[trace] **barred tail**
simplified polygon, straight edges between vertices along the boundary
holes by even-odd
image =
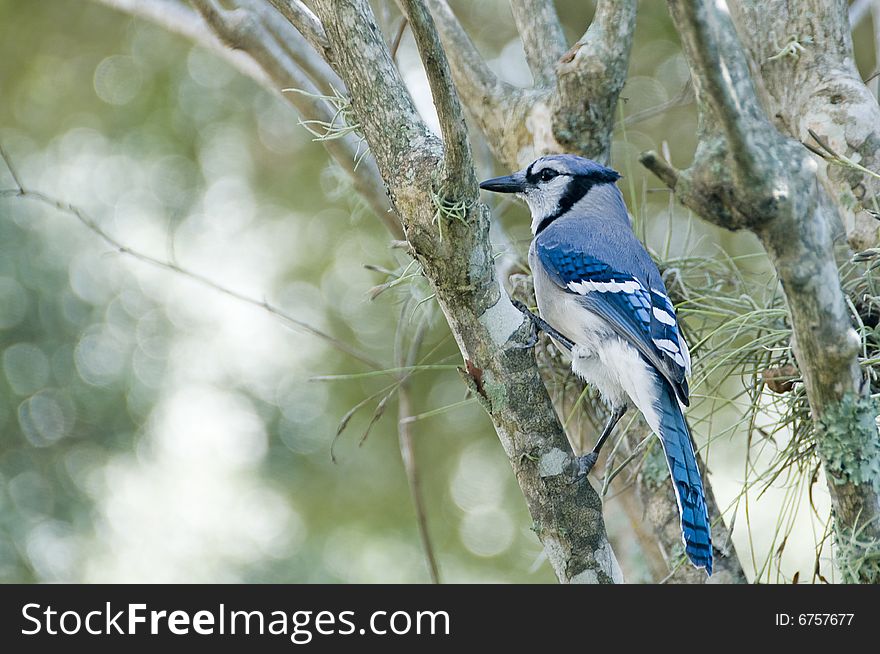
[[[659,394],[658,404],[659,422],[659,436],[664,449],[673,482],[680,513],[682,535],[688,557],[694,566],[705,569],[711,577],[713,560],[710,528],[701,478],[688,428],[681,408],[669,383],[664,380],[659,380]]]

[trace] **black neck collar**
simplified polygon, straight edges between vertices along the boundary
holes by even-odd
[[[539,223],[535,232],[535,236],[537,236],[549,226],[553,222],[560,217],[561,213],[560,212],[556,212],[542,219]]]

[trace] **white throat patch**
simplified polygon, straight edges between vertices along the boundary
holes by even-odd
[[[560,202],[568,186],[572,182],[572,178],[566,175],[561,175],[541,184],[520,195],[527,203],[530,209],[532,219],[531,228],[534,235],[542,220],[552,215],[558,211]]]

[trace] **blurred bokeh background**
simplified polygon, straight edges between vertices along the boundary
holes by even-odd
[[[426,582],[428,577],[398,442],[396,396],[362,439],[393,379],[253,303],[266,302],[349,345],[388,370],[399,364],[395,344],[425,325],[421,363],[432,364],[411,377],[412,428],[428,522],[443,582],[550,582],[554,580],[503,452],[483,411],[468,397],[456,371],[458,352],[424,282],[408,278],[377,294],[389,271],[407,272],[407,255],[390,248],[387,231],[360,201],[284,100],[243,78],[213,55],[156,27],[85,0],[0,0],[0,139],[24,186],[75,206],[90,226],[73,214],[27,198],[0,197],[0,581],[177,582]],[[747,521],[739,497],[747,471],[745,429],[724,430],[724,421],[735,424],[736,405],[717,413],[709,459],[719,504],[735,522],[735,542],[748,574],[775,581],[812,573],[827,504],[821,483],[815,487],[817,512],[802,508],[793,514],[790,542],[777,556],[774,537],[790,489],[781,483],[752,500]],[[696,114],[692,102],[617,129],[612,164],[625,174],[623,189],[649,244],[657,251],[717,256],[717,246],[736,256],[759,251],[752,238],[710,230],[674,204],[636,164],[639,151],[667,146],[674,164],[685,167],[695,146]],[[633,116],[680,96],[689,76],[663,2],[642,2],[621,116]],[[506,1],[452,3],[492,67],[510,82],[531,83]],[[617,554],[631,582],[651,579],[625,514],[611,497],[604,509]],[[400,63],[419,105],[432,121],[430,99],[410,36],[401,44]],[[495,207],[515,253],[527,250],[528,225],[521,207]],[[594,3],[565,0],[556,3],[572,42],[588,26]],[[871,20],[865,20],[855,33],[860,69],[867,75],[875,68]],[[153,266],[103,240],[99,233],[169,266]],[[171,269],[178,265],[229,291],[219,291]],[[15,188],[10,171],[0,165],[0,189]],[[362,402],[333,447],[339,421]],[[486,160],[480,174],[501,173]],[[386,27],[393,29],[395,12],[386,12]],[[763,274],[759,256],[751,273]]]

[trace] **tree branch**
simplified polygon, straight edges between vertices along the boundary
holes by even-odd
[[[583,37],[564,55],[556,67],[557,83],[551,106],[553,135],[562,151],[576,153],[605,162],[610,155],[611,135],[619,94],[625,83],[635,26],[637,0],[600,0],[593,20]]]
[[[303,33],[286,19],[279,11],[265,4],[264,0],[237,0],[240,6],[256,15],[273,35],[278,43],[288,52],[294,61],[312,80],[317,85],[327,91],[334,89],[341,92],[345,90],[342,82],[325,59],[324,51],[316,48],[307,37],[303,38]]]
[[[333,348],[363,363],[376,370],[381,370],[383,366],[354,347],[295,317],[264,299],[260,300],[228,288],[201,274],[181,266],[175,261],[168,261],[154,257],[128,246],[107,232],[91,217],[78,207],[39,191],[24,187],[16,173],[11,160],[1,147],[0,156],[10,170],[17,188],[13,189],[0,189],[0,197],[17,197],[33,200],[53,208],[74,218],[115,251],[152,266],[172,272],[236,300],[261,309],[271,314],[290,326],[320,338]]]
[[[571,485],[565,470],[575,460],[538,372],[532,351],[516,346],[524,341],[531,328],[510,302],[497,281],[488,235],[488,210],[478,202],[476,185],[455,186],[450,182],[472,179],[472,173],[444,178],[436,172],[445,159],[444,147],[420,120],[379,31],[367,0],[315,0],[314,7],[330,42],[333,64],[351,92],[352,105],[376,158],[415,255],[431,285],[464,357],[462,376],[490,416],[521,487],[551,564],[561,581],[612,582],[622,578],[605,533],[599,498],[588,481]],[[426,69],[438,66],[443,52],[423,53]],[[442,71],[434,70],[428,78],[443,79]]]
[[[567,49],[566,39],[554,5],[553,0],[511,0],[510,4],[514,19],[524,47],[526,58],[537,87],[551,88],[555,79],[555,66]]]
[[[752,131],[755,125],[767,122],[757,100],[746,61],[727,15],[703,2],[681,3],[676,11],[678,29],[685,49],[693,57],[690,61],[695,85],[699,84],[698,92],[706,109],[711,112],[714,125],[722,129],[726,137],[726,142],[737,164],[733,169],[734,175],[743,174],[751,183],[763,183],[762,173],[768,162],[755,161],[764,153],[752,145]]]
[[[231,10],[224,9],[214,0],[192,0],[196,7],[210,27],[229,48],[246,50],[277,85],[275,89],[295,88],[303,93],[288,93],[284,96],[300,113],[304,120],[333,123],[335,112],[322,97],[323,93],[302,70],[255,13],[241,7]],[[360,161],[362,154],[358,137],[352,133],[344,136],[321,139],[322,143],[330,155],[348,174],[356,189],[368,202],[375,213],[396,238],[402,234],[399,222],[388,210],[387,200],[377,168],[371,160]]]
[[[300,0],[269,0],[274,7],[284,16],[311,45],[314,50],[326,58],[329,52],[329,45],[322,25],[312,11]]]
[[[265,45],[252,35],[257,32],[264,34],[266,29],[249,13],[250,19],[227,24],[228,11],[209,1],[192,0],[202,4],[216,22],[210,26],[200,13],[185,7],[176,0],[92,0],[99,3],[149,21],[182,36],[207,49],[271,92],[277,93],[283,88],[295,87],[308,91],[312,96],[288,93],[283,96],[296,110],[304,121],[332,121],[333,113],[325,102],[316,97],[324,94],[296,64],[290,53],[292,49],[303,52],[302,48],[290,42],[285,46],[280,46],[272,33]],[[333,160],[346,172],[354,187],[395,238],[402,237],[402,231],[396,216],[389,212],[388,200],[377,167],[369,157],[364,158],[357,136],[349,135],[343,138],[324,140],[323,144]],[[252,52],[233,44],[243,36],[253,48]],[[312,59],[312,73],[330,69]],[[329,85],[335,78],[319,80],[323,87]],[[242,8],[236,16],[240,17],[247,11]],[[223,38],[213,30],[224,33]]]
[[[535,128],[530,129],[529,118],[540,98],[547,96],[548,91],[526,91],[503,82],[491,71],[445,0],[426,0],[447,56],[456,86],[469,112],[486,138],[494,155],[510,167],[519,167],[535,157]]]
[[[855,0],[850,6],[848,10],[848,18],[847,22],[849,26],[850,30],[854,29],[868,14],[872,6],[873,0]]]
[[[453,83],[448,61],[443,49],[432,18],[424,3],[419,0],[403,0],[407,18],[427,74],[439,120],[444,143],[445,177],[447,183],[459,187],[474,187],[476,183],[468,138],[468,133],[458,95]]]
[[[731,13],[750,58],[752,70],[758,81],[758,93],[767,115],[772,116],[778,129],[795,140],[815,144],[809,136],[810,129],[816,133],[837,152],[873,171],[880,171],[880,108],[874,95],[863,82],[855,63],[850,29],[844,3],[821,0],[804,0],[795,6],[781,0],[743,0],[731,5]],[[823,165],[822,181],[835,201],[851,247],[858,251],[875,246],[878,239],[878,223],[866,210],[877,210],[880,199],[880,180],[853,168]]]
[[[500,81],[491,70],[459,22],[446,0],[426,0],[435,21],[437,29],[449,58],[463,95],[467,98],[480,98],[482,102],[495,107],[503,106],[511,93],[515,93],[514,87]],[[473,104],[468,100],[467,105]]]
[[[440,583],[439,568],[428,528],[427,513],[421,488],[420,477],[415,454],[415,446],[412,430],[412,407],[410,393],[410,372],[401,376],[398,392],[398,437],[401,456],[416,514],[417,524],[429,574],[432,583]],[[417,327],[409,347],[405,352],[402,342],[397,343],[399,368],[412,370],[418,362],[418,356],[428,323],[428,320],[422,320]],[[397,333],[402,337],[405,312],[409,311],[410,307],[409,303],[405,303],[402,311]]]
[[[92,0],[97,3],[141,19],[154,23],[171,33],[180,35],[204,48],[228,63],[240,73],[253,80],[269,90],[276,91],[268,76],[253,59],[250,55],[242,51],[229,49],[223,43],[211,30],[200,15],[177,0]]]
[[[840,542],[853,543],[846,558],[866,562],[858,573],[863,580],[880,579],[880,477],[864,470],[880,470],[874,402],[863,394],[858,357],[859,339],[851,325],[833,253],[831,228],[838,216],[818,182],[816,164],[802,145],[781,135],[762,114],[749,74],[747,61],[724,3],[713,0],[668,0],[691,69],[701,116],[700,140],[691,167],[673,174],[652,152],[643,157],[644,163],[663,173],[665,182],[673,181],[677,198],[709,221],[730,229],[748,228],[759,237],[781,281],[789,309],[797,359],[811,407],[819,452],[825,465]]]

